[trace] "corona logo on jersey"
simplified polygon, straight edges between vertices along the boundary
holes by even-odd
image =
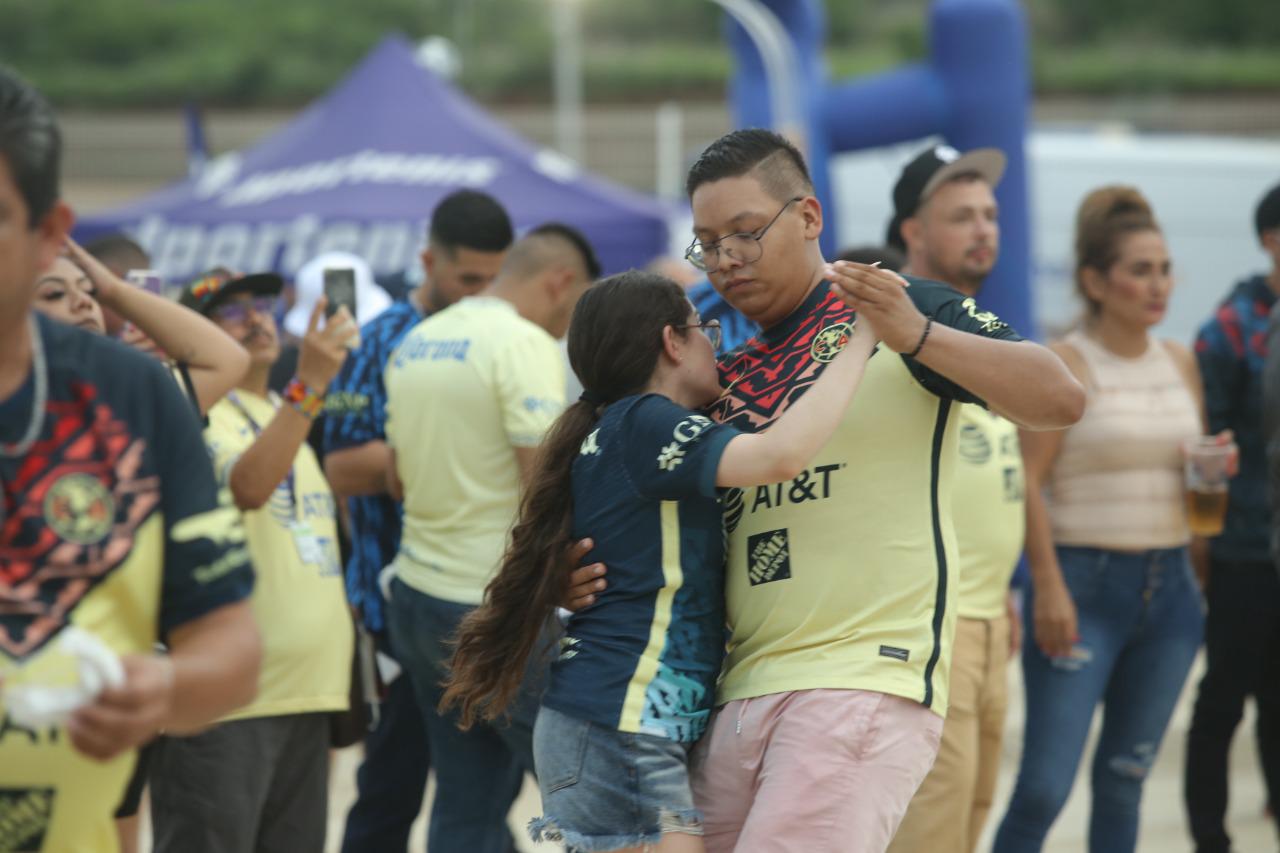
[[[853,323],[841,322],[823,328],[814,338],[810,349],[810,353],[813,360],[822,363],[827,363],[833,360],[849,341],[854,328]]]

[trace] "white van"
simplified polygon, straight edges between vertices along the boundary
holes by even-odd
[[[1120,127],[1083,131],[1037,129],[1028,140],[1031,203],[1033,213],[1032,240],[1034,307],[1042,332],[1052,337],[1079,317],[1083,308],[1076,298],[1072,274],[1074,216],[1081,200],[1090,190],[1107,183],[1133,184],[1148,198],[1169,242],[1177,284],[1168,313],[1157,334],[1190,344],[1200,326],[1235,282],[1247,275],[1269,270],[1269,259],[1260,249],[1253,227],[1254,208],[1266,190],[1280,181],[1280,142],[1208,136],[1135,134]],[[903,165],[931,141],[921,140],[907,144],[836,156],[831,163],[837,209],[840,247],[882,243],[891,211],[891,189]]]

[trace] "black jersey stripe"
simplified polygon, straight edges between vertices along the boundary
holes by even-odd
[[[938,577],[932,625],[933,639],[933,648],[924,673],[924,696],[922,704],[926,707],[932,707],[934,694],[933,683],[933,674],[942,650],[942,630],[945,613],[948,579],[948,565],[942,532],[939,493],[940,468],[945,436],[952,404],[952,400],[940,399],[933,437],[931,459],[930,508]]]

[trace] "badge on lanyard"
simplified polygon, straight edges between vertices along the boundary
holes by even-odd
[[[334,544],[331,538],[317,535],[309,522],[297,521],[292,526],[291,530],[300,559],[303,563],[318,568],[321,577],[340,575],[340,565]]]
[[[295,471],[292,466],[283,483],[288,495],[288,516],[294,519],[288,525],[301,562],[318,569],[321,577],[341,575],[341,568],[335,542],[332,538],[318,535],[310,523],[296,517],[301,508],[298,499]],[[262,430],[233,390],[227,395],[227,399],[245,419],[256,437],[261,435]]]

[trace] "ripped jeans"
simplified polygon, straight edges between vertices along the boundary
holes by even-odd
[[[1201,595],[1184,548],[1128,553],[1093,548],[1060,546],[1056,549],[1064,579],[1077,609],[1079,640],[1069,657],[1048,659],[1034,643],[1033,607],[1024,607],[1026,630],[1022,656],[1026,696],[1026,718],[1022,758],[1015,789],[995,841],[992,853],[1029,853],[1040,850],[1050,828],[1070,794],[1097,704],[1103,703],[1102,729],[1092,761],[1089,853],[1132,853],[1136,846],[1142,788],[1202,639],[1204,619]]]

